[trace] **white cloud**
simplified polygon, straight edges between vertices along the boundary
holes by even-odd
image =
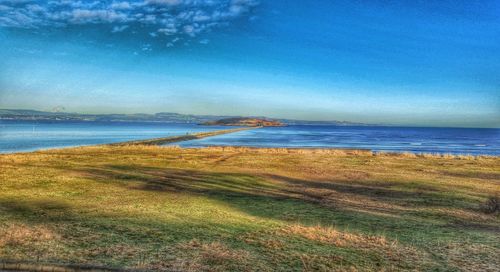
[[[112,30],[113,34],[114,33],[122,32],[128,28],[130,27],[127,25],[116,25],[118,26],[114,26]]]
[[[113,2],[110,6],[111,9],[118,10],[128,10],[133,8],[133,6],[128,2]]]
[[[8,6],[4,5],[0,5],[0,11],[3,11],[1,12],[11,10],[12,8]]]
[[[97,10],[81,9],[73,10],[72,15],[70,22],[74,24],[104,23],[126,22],[128,18],[125,14],[117,12],[113,10]]]
[[[244,16],[251,16],[251,10],[259,3],[255,0],[129,0],[125,1],[117,0],[94,1],[72,0],[0,0],[0,27],[7,28],[47,29],[68,27],[74,25],[94,27],[92,25],[110,25],[111,32],[132,32],[142,28],[148,36],[155,37],[156,33],[164,35],[157,36],[172,40],[183,36],[192,38],[213,28],[227,25],[231,20]]]

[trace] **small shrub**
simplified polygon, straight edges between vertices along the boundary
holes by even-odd
[[[500,212],[500,197],[497,195],[493,196],[490,196],[486,202],[482,204],[482,209],[485,213],[490,214],[499,214]]]

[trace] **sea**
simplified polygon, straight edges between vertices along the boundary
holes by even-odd
[[[343,126],[321,125],[292,125],[284,127],[269,127],[243,131],[201,139],[175,143],[173,144],[184,147],[230,146],[271,147],[311,148],[340,148],[367,149],[375,151],[424,153],[486,155],[500,156],[500,129],[484,128],[449,128],[374,126]],[[63,121],[26,121],[0,120],[0,153],[24,152],[47,149],[102,144],[180,135],[229,128],[214,126],[203,126],[195,124],[179,124],[148,122],[99,122],[81,121],[77,122]]]

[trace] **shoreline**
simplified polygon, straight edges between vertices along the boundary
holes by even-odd
[[[368,149],[344,148],[319,148],[297,147],[264,147],[242,146],[215,146],[193,147],[183,147],[176,145],[166,145],[144,144],[133,143],[133,144],[119,143],[113,144],[90,145],[43,149],[31,151],[27,151],[4,153],[0,153],[0,157],[12,155],[23,155],[58,152],[65,151],[71,152],[76,151],[107,150],[124,150],[128,149],[135,150],[182,150],[186,151],[193,150],[197,150],[201,152],[220,152],[274,154],[314,154],[352,156],[369,156],[378,157],[382,156],[389,157],[412,158],[430,158],[434,159],[438,158],[447,159],[470,160],[485,159],[499,159],[500,156],[483,154],[481,155],[461,154],[441,153],[418,153],[406,151],[399,152],[387,151],[376,151]]]

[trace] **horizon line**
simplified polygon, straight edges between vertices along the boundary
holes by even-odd
[[[15,108],[0,108],[0,110],[34,111],[39,112],[52,113],[69,114],[92,115],[111,115],[115,114],[126,115],[154,115],[162,113],[176,114],[183,115],[201,116],[222,117],[237,117],[258,118],[277,119],[293,121],[306,122],[322,122],[326,123],[330,122],[345,123],[352,124],[349,126],[354,126],[358,125],[365,126],[396,127],[415,128],[446,128],[469,129],[500,129],[500,124],[496,126],[487,127],[465,126],[455,126],[423,125],[411,124],[405,125],[401,124],[379,123],[371,123],[357,122],[342,120],[319,120],[297,119],[290,118],[274,117],[251,115],[229,115],[207,114],[202,114],[184,113],[163,111],[152,113],[135,112],[133,113],[113,112],[105,113],[78,112],[58,111],[50,111],[37,109]],[[152,122],[150,121],[141,121],[144,122]],[[1,121],[6,119],[0,119]],[[119,120],[114,122],[120,122]]]

